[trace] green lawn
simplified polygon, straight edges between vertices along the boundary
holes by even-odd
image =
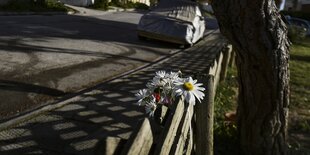
[[[302,41],[303,42],[296,43],[291,46],[290,55],[290,67],[289,65],[290,71],[290,112],[289,129],[290,145],[293,149],[297,150],[301,150],[304,152],[310,153],[310,39],[309,37]],[[294,153],[297,154],[303,154],[301,153]]]
[[[133,2],[129,1],[125,3],[119,2],[121,1],[116,1],[112,0],[112,1],[108,3],[107,0],[101,0],[96,2],[95,3],[95,4],[91,6],[90,7],[90,8],[100,10],[106,10],[113,9],[113,7],[117,7],[125,9],[132,9],[147,10],[149,9],[149,5],[148,7],[146,4],[138,2]]]
[[[298,44],[294,44],[291,46],[290,59],[290,67],[289,65],[291,77],[290,75],[291,96],[291,106],[289,106],[293,109],[310,109],[310,38],[306,38],[303,42]]]

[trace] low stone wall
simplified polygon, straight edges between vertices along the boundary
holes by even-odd
[[[77,6],[88,6],[94,4],[94,1],[96,0],[60,0],[60,2],[63,2],[61,3]]]

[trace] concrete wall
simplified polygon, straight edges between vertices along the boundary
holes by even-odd
[[[88,6],[94,4],[94,0],[60,0],[61,2],[67,4],[77,6]]]

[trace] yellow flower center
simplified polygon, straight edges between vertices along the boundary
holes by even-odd
[[[185,82],[183,85],[183,88],[188,91],[192,91],[194,88],[193,84],[189,82]]]

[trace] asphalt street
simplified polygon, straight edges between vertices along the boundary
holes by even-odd
[[[146,80],[151,79],[155,71],[164,69],[177,71],[179,68],[185,74],[205,71],[210,65],[226,43],[224,38],[216,31],[205,31],[208,35],[193,47],[181,51],[177,45],[154,41],[141,42],[137,38],[135,29],[143,12],[104,12],[80,8],[80,14],[72,15],[62,15],[44,16],[40,15],[24,16],[0,16],[0,150],[0,154],[47,154],[51,155],[94,154],[101,154],[106,137],[118,137],[127,139],[136,125],[139,119],[145,117],[144,108],[132,105],[136,102],[134,95],[138,89],[145,87]],[[215,19],[207,19],[207,29],[218,29]],[[132,70],[130,74],[119,75]],[[89,88],[84,91],[79,90]]]
[[[169,55],[179,47],[167,43],[149,42],[145,42],[139,41],[136,35],[136,26],[143,12],[120,12],[108,13],[104,12],[87,14],[74,15],[56,15],[48,16],[44,15],[22,16],[0,16],[0,120],[2,120],[17,115],[24,111],[55,102],[59,99],[85,88],[95,85],[105,80],[151,62],[162,56]]]

